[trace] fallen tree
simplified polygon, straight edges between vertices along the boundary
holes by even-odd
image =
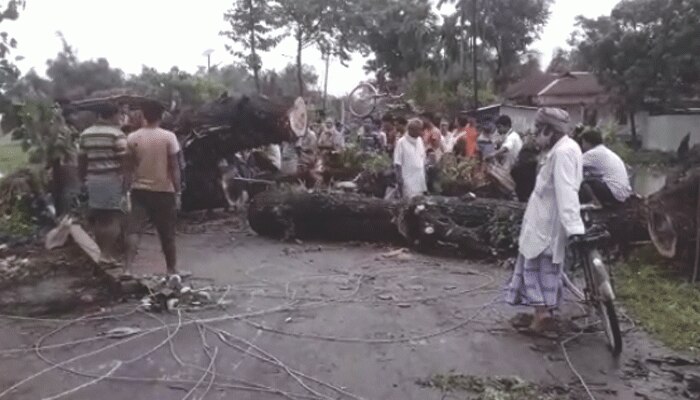
[[[206,104],[194,112],[184,114],[176,123],[178,133],[184,137],[183,150],[186,165],[184,173],[185,185],[182,201],[184,210],[209,209],[223,207],[227,205],[221,182],[222,174],[219,166],[223,159],[234,165],[233,157],[239,152],[271,144],[296,141],[297,134],[304,133],[306,126],[306,112],[303,100],[277,99],[273,100],[262,96],[248,97],[233,97],[223,96],[217,100]]]
[[[692,261],[695,256],[695,242],[697,235],[697,225],[696,216],[699,197],[700,169],[696,167],[687,171],[679,177],[670,182],[662,189],[648,198],[648,228],[651,239],[659,253],[664,257],[688,261]]]
[[[424,250],[439,248],[450,248],[465,256],[474,257],[515,254],[525,204],[504,200],[467,197],[420,197],[407,201],[391,201],[339,193],[295,191],[287,189],[273,189],[260,194],[253,199],[248,210],[248,217],[251,228],[260,235],[282,239],[308,239],[385,242],[406,244]],[[613,241],[624,247],[628,242],[646,238],[646,222],[643,203],[635,198],[617,211],[598,211],[593,213],[592,222],[605,225],[613,236]]]

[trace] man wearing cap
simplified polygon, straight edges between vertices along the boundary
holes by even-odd
[[[118,240],[121,233],[124,215],[126,211],[125,202],[126,186],[124,157],[126,153],[127,141],[125,134],[119,129],[119,108],[112,104],[101,104],[93,110],[99,115],[96,123],[81,133],[79,140],[79,158],[78,162],[80,178],[87,188],[90,224],[101,252],[103,262],[115,262],[118,257]]]
[[[523,220],[519,241],[519,254],[511,281],[508,286],[506,299],[512,305],[534,306],[535,314],[530,326],[531,330],[540,331],[546,329],[549,321],[550,313],[558,307],[562,294],[562,270],[566,246],[570,238],[584,234],[585,228],[581,217],[578,193],[582,180],[582,156],[580,148],[576,142],[569,137],[569,114],[562,110],[553,108],[543,108],[537,111],[535,122],[535,140],[541,150],[546,152],[538,173],[534,190],[529,199]]]
[[[181,190],[181,172],[179,159],[180,145],[174,133],[159,127],[164,109],[162,105],[156,102],[147,102],[142,105],[142,110],[145,121],[145,126],[129,135],[127,140],[130,163],[131,181],[131,210],[128,219],[126,270],[130,272],[143,229],[149,220],[153,223],[159,236],[166,263],[168,274],[177,274],[177,265],[175,239],[176,220]]]

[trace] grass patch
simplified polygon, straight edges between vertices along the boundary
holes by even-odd
[[[626,263],[618,265],[615,271],[617,282],[617,294],[630,312],[639,323],[654,336],[673,349],[697,354],[700,349],[700,288],[687,283],[687,276],[681,276],[667,261],[660,258],[651,247],[638,250]]]
[[[466,400],[561,400],[568,399],[567,391],[560,387],[543,387],[524,381],[517,377],[492,377],[486,378],[463,375],[436,375],[426,380],[421,380],[417,382],[420,386],[437,389],[444,393],[463,392]]]
[[[20,143],[10,141],[9,138],[0,138],[0,173],[7,175],[22,167],[26,166],[28,162],[27,154],[22,149]]]

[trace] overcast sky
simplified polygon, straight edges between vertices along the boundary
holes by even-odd
[[[130,73],[139,73],[143,64],[165,72],[173,65],[189,71],[196,71],[197,67],[207,64],[202,52],[213,48],[212,63],[230,64],[231,58],[224,48],[225,40],[218,33],[227,27],[221,16],[230,6],[231,0],[55,0],[28,0],[26,9],[18,21],[12,23],[11,32],[20,43],[16,53],[26,58],[18,64],[24,72],[32,68],[43,74],[46,60],[53,57],[61,48],[61,43],[55,32],[61,31],[82,60],[103,57],[107,58],[112,65]],[[550,20],[540,40],[533,47],[543,53],[543,65],[547,64],[554,48],[564,46],[573,28],[575,16],[581,14],[591,17],[609,13],[618,0],[555,0]],[[346,68],[336,62],[331,65],[329,91],[338,95],[346,93],[366,76],[362,68],[364,62],[359,56]],[[294,60],[295,44],[288,40],[263,57],[264,68],[281,68]],[[324,66],[317,51],[310,49],[303,51],[304,62],[313,65],[321,76]]]

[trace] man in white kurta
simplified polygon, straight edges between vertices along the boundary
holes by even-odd
[[[410,198],[422,195],[427,191],[425,164],[426,160],[426,153],[421,136],[423,132],[423,123],[418,119],[412,119],[408,124],[408,134],[401,137],[396,144],[394,152],[394,162],[399,188],[404,198]]]
[[[562,280],[563,276],[562,267],[569,238],[584,234],[585,230],[581,217],[578,191],[582,181],[582,156],[580,148],[576,142],[568,136],[569,130],[569,116],[564,110],[550,108],[539,109],[536,118],[536,142],[547,153],[540,166],[534,190],[529,200],[523,220],[519,240],[519,255],[509,287],[506,299],[510,304],[535,307],[535,315],[530,327],[534,330],[542,330],[546,325],[550,310],[557,308],[561,299],[563,287]]]

